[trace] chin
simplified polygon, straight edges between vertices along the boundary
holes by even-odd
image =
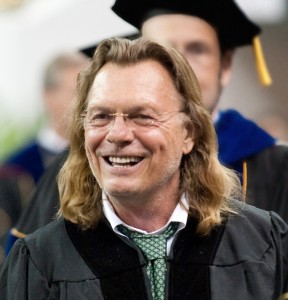
[[[104,186],[104,188],[103,189],[108,196],[110,195],[113,197],[129,197],[134,195],[138,192],[137,191],[139,192],[140,191],[134,188],[136,187],[126,186],[126,187],[123,185],[118,186],[114,185],[115,186]]]

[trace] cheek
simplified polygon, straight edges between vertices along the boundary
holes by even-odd
[[[204,67],[196,63],[192,64],[190,63],[199,83],[202,94],[207,93],[207,88],[209,91],[209,86],[211,86],[211,82],[213,81],[213,74],[211,71],[209,67]]]
[[[218,59],[210,58],[209,61],[203,62],[197,62],[197,60],[192,59],[188,60],[188,61],[194,72],[199,82],[201,89],[209,84],[209,83],[212,84],[219,80],[220,66],[220,60]]]
[[[94,176],[100,185],[101,187],[101,181],[98,175],[99,175],[100,169],[99,163],[96,154],[96,150],[98,149],[100,142],[99,136],[94,132],[90,130],[86,131],[85,132],[85,145],[86,155],[89,162],[90,167]]]
[[[95,151],[95,149],[97,149],[103,140],[104,139],[104,135],[98,134],[100,133],[95,130],[91,130],[87,129],[85,131],[85,145],[86,149],[90,149],[90,151]]]
[[[208,89],[216,85],[219,81],[219,71],[218,69],[210,68],[202,68],[196,73],[195,73],[199,83],[201,89]]]
[[[203,66],[194,59],[190,58],[190,60],[188,57],[188,61],[194,72],[197,78],[203,76],[202,74],[203,72],[203,68],[204,70]]]
[[[94,153],[95,153],[94,149],[94,145],[93,140],[94,140],[91,136],[89,133],[88,135],[85,131],[85,145],[86,155],[90,164],[90,167],[92,167],[92,162],[95,161],[95,157]]]
[[[97,150],[99,150],[101,143],[103,140],[105,138],[94,130],[85,130],[85,136],[84,134],[85,140],[85,145],[86,155],[93,170],[94,173],[95,171],[95,166],[98,166],[98,162],[96,154]]]
[[[158,146],[159,151],[164,154],[164,153],[170,157],[174,157],[177,159],[182,156],[184,140],[183,137],[183,129],[168,128],[163,134],[154,138],[155,143],[154,144],[155,150]]]

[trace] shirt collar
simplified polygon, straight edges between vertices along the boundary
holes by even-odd
[[[148,233],[151,234],[160,234],[167,228],[171,221],[172,222],[178,222],[179,224],[179,228],[178,226],[177,232],[182,229],[185,228],[187,222],[189,205],[185,196],[184,194],[181,198],[182,205],[178,203],[173,212],[171,216],[165,226],[160,229],[153,232]],[[114,232],[118,234],[123,235],[117,228],[117,226],[121,224],[127,227],[128,229],[136,231],[141,233],[148,234],[147,232],[137,228],[132,227],[123,222],[116,214],[110,202],[105,194],[104,193],[102,194],[103,208],[104,214],[107,219],[109,222]]]

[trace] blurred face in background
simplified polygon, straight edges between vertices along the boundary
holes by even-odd
[[[222,89],[228,82],[230,78],[231,64],[231,52],[221,56],[219,43],[216,31],[209,23],[200,18],[186,15],[176,14],[168,14],[153,17],[144,22],[142,29],[142,36],[164,43],[168,43],[184,55],[194,71],[198,79],[203,97],[205,107],[212,113],[217,106]]]
[[[69,112],[71,108],[72,102],[74,98],[78,73],[83,69],[84,65],[82,66],[73,66],[60,70],[57,74],[56,82],[55,86],[45,89],[44,94],[44,101],[48,119],[49,125],[62,137],[66,138],[67,132],[67,123],[69,116]]]

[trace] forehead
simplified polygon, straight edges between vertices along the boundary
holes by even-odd
[[[162,38],[172,43],[175,42],[183,41],[201,40],[213,43],[218,43],[218,39],[216,30],[207,22],[203,19],[196,17],[188,15],[178,14],[165,14],[152,17],[145,21],[142,26],[142,34],[147,37],[152,38],[157,40]]]
[[[146,105],[157,108],[167,105],[175,105],[179,103],[180,99],[179,95],[175,87],[171,77],[167,70],[158,62],[153,60],[146,60],[130,65],[123,66],[112,63],[104,65],[95,78],[88,96],[88,106],[92,105],[111,106],[119,107],[138,106]]]

